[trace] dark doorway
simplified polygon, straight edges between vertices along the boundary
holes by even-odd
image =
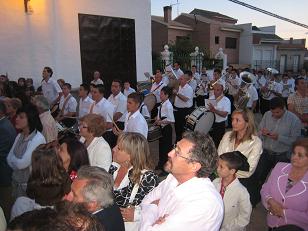
[[[106,90],[106,96],[109,96],[111,83],[113,79],[127,80],[127,79],[131,81],[134,86],[136,83],[136,66],[135,31],[135,23],[133,19],[120,18],[114,17],[83,14],[78,14],[79,24],[80,46],[81,57],[82,77],[83,82],[88,83],[92,80],[94,71],[97,70],[101,73]]]

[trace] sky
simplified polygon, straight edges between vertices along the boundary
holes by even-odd
[[[173,20],[177,15],[177,9],[181,13],[188,13],[195,8],[218,12],[236,19],[238,19],[238,24],[251,23],[257,27],[276,25],[276,34],[282,38],[287,39],[291,37],[296,38],[306,38],[306,48],[308,44],[308,29],[281,20],[264,14],[226,0],[178,0],[179,4],[177,5],[173,5],[172,12]],[[286,18],[308,25],[308,0],[239,0],[241,1],[254,6]],[[163,16],[163,6],[165,6],[177,3],[177,0],[151,0],[151,14],[154,15]]]

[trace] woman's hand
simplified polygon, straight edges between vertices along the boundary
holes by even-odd
[[[271,198],[267,201],[268,205],[269,212],[276,216],[281,217],[285,216],[284,215],[283,211],[284,209],[282,205],[283,204],[281,204],[273,199],[274,198]]]
[[[123,219],[126,222],[133,222],[134,220],[134,215],[135,207],[129,207],[125,208],[120,208]]]

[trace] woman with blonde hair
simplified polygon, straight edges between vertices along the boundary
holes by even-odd
[[[110,146],[102,136],[106,129],[106,124],[105,120],[102,116],[95,114],[89,114],[80,118],[79,124],[79,128],[81,137],[80,141],[84,143],[87,148],[88,153],[89,157],[89,161],[91,166],[97,166],[103,168],[108,171],[112,161],[112,157],[111,150]]]
[[[150,152],[148,143],[144,136],[138,133],[127,132],[125,133],[121,133],[118,138],[117,144],[113,149],[113,162],[109,171],[113,176],[114,180],[114,188],[115,200],[118,206],[120,206],[122,215],[127,227],[128,223],[126,222],[138,222],[140,217],[140,210],[139,205],[145,196],[158,185],[158,176],[151,170],[156,166],[153,166],[153,162],[150,156]]]
[[[239,151],[246,157],[249,164],[249,171],[238,171],[237,176],[242,184],[246,187],[250,195],[250,198],[253,206],[255,206],[257,202],[258,192],[256,186],[257,185],[255,177],[252,175],[255,171],[262,152],[262,143],[261,139],[257,136],[257,132],[254,120],[254,116],[251,110],[245,108],[236,110],[232,114],[232,131],[226,132],[221,141],[218,148],[218,154],[220,155],[227,152]]]

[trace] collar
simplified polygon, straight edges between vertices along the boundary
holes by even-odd
[[[21,132],[21,135],[23,139],[24,143],[26,141],[32,140],[32,138],[36,135],[37,131],[35,130],[31,133],[25,138],[23,134]]]
[[[140,110],[138,110],[132,114],[131,112],[128,113],[128,117],[129,119],[131,118],[135,118],[139,115],[137,114],[142,114],[138,111]]]
[[[111,96],[111,97],[115,99],[119,99],[120,98],[122,93],[120,91],[115,97],[112,93]]]
[[[284,175],[289,175],[292,168],[292,164],[288,163],[290,164],[288,164],[281,169],[281,173]],[[308,170],[300,181],[303,183],[306,183],[307,185],[308,181]]]
[[[104,97],[98,102],[95,101],[95,105],[99,105],[104,103],[106,99]]]

